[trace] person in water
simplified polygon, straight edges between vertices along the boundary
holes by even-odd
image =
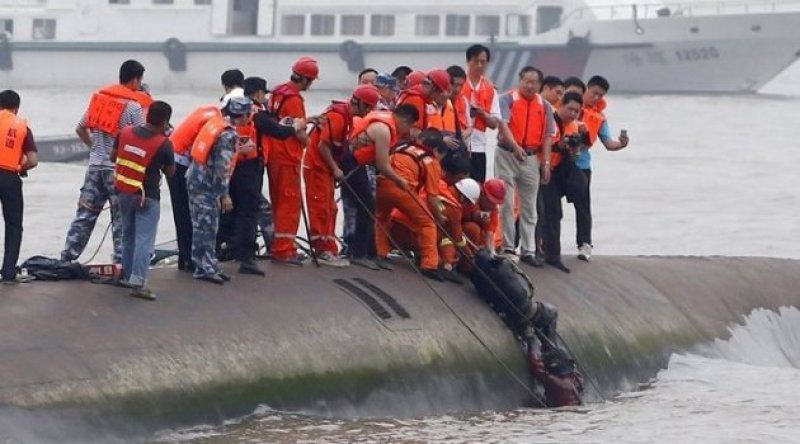
[[[544,390],[546,406],[554,408],[568,406],[582,406],[583,378],[576,368],[575,361],[559,348],[542,344],[537,340],[530,340],[528,344],[527,358],[532,376],[541,384]]]

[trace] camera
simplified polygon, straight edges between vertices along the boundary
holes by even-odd
[[[589,140],[588,133],[580,133],[564,136],[563,140],[569,148],[574,150],[579,148],[584,145],[587,146],[591,145]]]

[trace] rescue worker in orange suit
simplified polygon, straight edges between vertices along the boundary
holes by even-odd
[[[402,145],[393,151],[390,157],[391,168],[399,180],[393,180],[381,174],[378,178],[375,217],[375,238],[377,253],[380,260],[385,260],[393,247],[389,234],[392,224],[392,214],[395,209],[409,221],[408,227],[415,233],[415,244],[420,257],[419,269],[423,276],[440,281],[444,280],[439,268],[439,257],[437,247],[437,223],[442,224],[446,222],[439,205],[439,183],[441,179],[441,168],[439,161],[449,150],[442,140],[439,130],[429,129],[422,132],[414,143]],[[423,201],[422,192],[426,197]]]
[[[303,260],[298,254],[294,243],[300,221],[302,196],[300,171],[304,149],[308,141],[306,133],[298,134],[285,140],[268,137],[270,148],[268,166],[270,196],[274,215],[274,239],[271,246],[272,262],[295,266],[303,266]],[[317,61],[309,57],[302,57],[293,64],[290,81],[275,87],[267,108],[280,120],[306,119],[304,100],[300,93],[309,89],[313,82],[318,78],[319,72]]]
[[[460,259],[468,261],[469,250],[467,239],[463,231],[463,213],[466,206],[473,205],[479,200],[481,186],[473,179],[467,177],[450,186],[444,181],[440,181],[440,204],[441,212],[446,220],[437,231],[438,250],[442,266],[440,271],[445,279],[458,284],[462,284],[462,279],[458,276],[456,269]]]
[[[591,154],[589,148],[599,139],[608,151],[619,151],[628,146],[629,139],[625,130],[621,131],[617,140],[613,138],[610,127],[603,112],[607,105],[604,97],[610,89],[610,84],[606,79],[600,76],[593,76],[585,87],[579,79],[569,78],[565,80],[565,91],[581,92],[584,103],[582,112],[579,118],[585,125],[589,133],[590,145],[582,150],[576,161],[578,167],[586,178],[587,185],[582,196],[574,201],[576,216],[576,243],[578,247],[578,258],[585,261],[590,261],[593,247],[591,235],[592,225],[591,202]]]
[[[205,124],[198,135],[191,149],[192,162],[186,174],[186,182],[193,225],[192,248],[192,258],[195,268],[193,276],[198,279],[222,285],[231,279],[220,267],[216,255],[216,241],[220,212],[228,212],[232,210],[233,204],[229,194],[229,183],[239,139],[236,128],[248,125],[253,102],[243,97],[231,97],[222,111],[225,117],[214,117]]]
[[[544,262],[566,273],[571,271],[561,262],[561,246],[560,246],[562,210],[561,199],[565,195],[572,201],[581,196],[586,186],[585,177],[575,164],[574,160],[584,147],[588,146],[589,140],[587,131],[577,119],[583,106],[583,100],[580,94],[571,92],[564,95],[561,103],[554,115],[557,131],[554,137],[553,150],[550,158],[553,171],[550,183],[541,185],[540,189],[541,201],[539,220],[541,231]]]
[[[499,96],[490,80],[484,76],[491,59],[490,49],[483,45],[477,44],[471,46],[466,50],[467,78],[462,90],[462,95],[468,101],[467,124],[465,128],[465,136],[468,140],[467,145],[470,151],[473,168],[472,177],[479,182],[485,181],[486,175],[487,144],[486,133],[487,129],[498,129],[501,118],[499,102]]]
[[[32,131],[28,127],[26,120],[17,116],[21,101],[20,97],[14,90],[0,91],[0,151],[0,204],[5,225],[2,268],[0,270],[0,277],[3,283],[16,283],[24,278],[17,278],[17,262],[19,258],[22,239],[24,202],[23,198],[21,177],[27,176],[27,171],[36,167],[38,163],[37,151]]]
[[[404,104],[408,104],[412,106],[417,110],[419,117],[410,132],[410,138],[417,138],[423,129],[431,127],[429,120],[433,119],[434,124],[433,127],[440,126],[435,123],[441,120],[438,115],[438,111],[437,104],[444,104],[450,92],[450,75],[444,70],[436,69],[428,72],[420,84],[415,86],[410,87],[401,93],[397,101],[398,105]]]
[[[367,167],[374,164],[377,170],[386,180],[394,182],[399,188],[405,190],[409,189],[407,181],[395,172],[390,162],[390,152],[400,138],[408,138],[411,127],[418,118],[417,110],[411,105],[400,105],[392,111],[374,111],[359,119],[355,118],[349,139],[350,150],[345,153],[342,163],[345,178],[343,182],[342,195],[353,201],[356,208],[356,228],[348,246],[350,255],[350,263],[377,271],[382,269],[391,270],[391,266],[387,261],[377,258],[373,217],[376,197],[370,186]]]
[[[463,231],[469,241],[473,255],[476,251],[475,248],[479,249],[484,248],[491,252],[495,251],[495,235],[500,229],[500,207],[505,200],[507,191],[505,183],[500,179],[490,179],[482,184],[480,196],[474,205],[468,205],[464,207],[462,221]],[[460,267],[464,271],[470,271],[473,265],[462,262]]]
[[[353,117],[363,117],[375,107],[380,97],[377,88],[370,84],[363,84],[354,89],[349,102],[334,101],[322,115],[318,126],[312,131],[309,144],[304,161],[304,174],[310,231],[309,236],[311,247],[315,250],[318,261],[323,264],[340,267],[350,265],[346,259],[339,257],[335,233],[337,207],[334,194],[336,182],[341,182],[345,176],[339,165],[344,151],[347,150],[347,141]]]
[[[70,226],[64,248],[61,254],[61,261],[75,261],[83,252],[95,226],[96,222],[106,203],[110,203],[112,237],[113,243],[113,262],[119,264],[121,260],[122,229],[119,216],[114,177],[115,164],[109,158],[119,131],[126,126],[139,126],[145,123],[145,111],[153,101],[149,94],[142,90],[143,86],[142,81],[145,69],[142,64],[134,60],[127,60],[121,66],[119,72],[119,83],[102,88],[93,94],[86,112],[76,128],[76,133],[83,143],[90,147],[89,163],[82,187],[75,218]]]

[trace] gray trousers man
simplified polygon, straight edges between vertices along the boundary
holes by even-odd
[[[520,256],[534,255],[536,249],[535,242],[535,230],[537,219],[537,211],[536,206],[540,180],[540,163],[536,155],[528,155],[523,163],[517,160],[512,153],[502,148],[498,148],[495,155],[495,176],[505,182],[507,191],[501,211],[501,216],[503,236],[503,250],[515,251],[515,223],[514,212],[515,194],[519,192],[521,209],[519,222]]]

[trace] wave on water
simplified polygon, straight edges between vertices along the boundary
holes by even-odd
[[[778,311],[757,309],[747,316],[743,324],[729,327],[729,337],[698,346],[690,353],[673,355],[667,367],[643,390],[621,394],[613,400],[576,409],[563,410],[521,409],[509,412],[485,412],[412,419],[365,419],[352,421],[283,413],[262,409],[240,423],[229,423],[225,428],[213,430],[203,427],[160,436],[159,442],[226,443],[233,442],[313,442],[350,443],[354,442],[499,443],[581,442],[652,443],[694,442],[713,443],[748,442],[795,443],[800,435],[800,337],[800,309],[785,306]]]

